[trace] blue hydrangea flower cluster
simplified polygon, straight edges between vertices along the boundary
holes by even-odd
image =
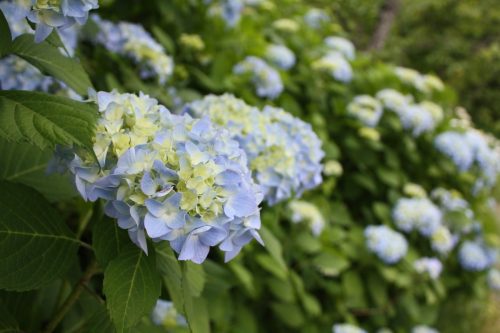
[[[412,328],[411,333],[439,333],[439,331],[434,328],[427,326],[423,325],[419,325]]]
[[[294,66],[296,61],[295,54],[290,49],[283,45],[273,44],[267,47],[266,54],[266,58],[269,62],[273,64],[279,68],[284,70],[288,70]]]
[[[332,36],[325,38],[324,42],[327,47],[328,48],[333,51],[338,52],[343,55],[346,59],[351,60],[351,61],[355,59],[355,48],[352,42],[342,37],[335,36]]]
[[[423,235],[429,237],[433,235],[442,224],[442,213],[438,207],[433,202],[426,198],[400,198],[397,202],[393,210],[392,215],[397,228],[405,232],[410,232],[413,230],[418,230]]]
[[[87,21],[89,12],[90,10],[98,8],[98,0],[32,0],[32,5],[27,16],[31,22],[36,23],[35,40],[36,42],[40,42],[47,38],[54,28],[61,31],[77,23],[82,25]]]
[[[428,101],[424,101],[418,104],[413,103],[413,97],[410,95],[404,95],[397,91],[392,89],[383,89],[376,94],[377,99],[381,101],[385,108],[394,112],[399,116],[403,128],[411,131],[413,136],[417,137],[424,133],[433,131],[438,124],[442,121],[444,116],[442,108],[436,104]]]
[[[154,324],[161,326],[165,328],[170,329],[178,327],[187,327],[188,325],[185,317],[178,313],[172,302],[160,299],[158,299],[156,304],[151,315],[151,318]]]
[[[249,165],[256,183],[261,186],[268,204],[273,205],[294,195],[299,196],[306,190],[314,188],[322,182],[322,166],[320,162],[324,155],[321,146],[321,142],[312,129],[310,125],[293,116],[281,109],[269,107],[264,108],[263,112],[228,94],[220,96],[210,95],[199,101],[193,102],[186,106],[185,111],[197,117],[204,116],[209,116],[215,124],[228,129],[232,136],[247,153]]]
[[[442,271],[443,267],[443,266],[440,260],[436,258],[432,258],[424,257],[415,261],[413,264],[415,271],[419,273],[420,274],[428,274],[429,277],[433,279],[437,279],[440,275]]]
[[[234,66],[233,71],[236,74],[240,75],[245,74],[249,74],[256,89],[256,93],[259,97],[263,97],[271,99],[277,98],[282,92],[284,88],[279,72],[273,68],[262,59],[254,56],[248,56],[242,61]]]
[[[498,291],[500,291],[500,271],[497,269],[491,269],[488,271],[487,280],[488,284],[491,289]]]
[[[368,95],[358,95],[348,104],[347,109],[348,114],[358,119],[362,123],[366,126],[370,127],[374,127],[378,124],[383,113],[383,108],[381,103],[376,99]]]
[[[322,27],[321,26],[330,21],[329,15],[323,10],[316,8],[310,8],[304,16],[304,20],[306,24],[310,27],[314,29],[318,29]]]
[[[352,68],[350,64],[341,53],[332,51],[330,51],[324,56],[316,60],[312,64],[313,69],[321,72],[325,72],[332,76],[336,80],[344,83],[348,83],[352,80],[353,74]]]
[[[291,221],[295,223],[305,222],[309,225],[314,236],[319,236],[321,233],[325,225],[325,221],[320,211],[317,206],[311,203],[301,200],[292,200],[288,205],[288,207],[291,212]]]
[[[210,247],[218,245],[225,254],[226,261],[232,259],[253,237],[262,243],[257,231],[260,227],[260,215],[258,206],[262,199],[260,188],[253,181],[247,166],[246,154],[224,129],[214,127],[208,118],[194,119],[187,115],[174,115],[147,95],[140,95],[99,92],[95,97],[100,113],[94,144],[94,152],[99,163],[88,153],[78,151],[72,156],[63,155],[74,177],[77,189],[85,200],[95,201],[100,198],[106,200],[105,213],[109,216],[117,219],[120,227],[127,230],[133,242],[147,252],[146,235],[155,241],[166,240],[179,255],[179,260],[190,260],[196,263],[202,263],[208,254]]]
[[[99,25],[100,30],[96,37],[95,42],[101,44],[109,51],[123,55],[130,58],[136,63],[140,65],[140,71],[141,77],[145,79],[157,77],[159,83],[164,84],[168,78],[172,75],[174,66],[172,58],[167,55],[164,47],[155,40],[141,25],[125,22],[114,23],[103,19],[96,15],[92,15],[92,19]]]
[[[371,225],[365,228],[364,233],[366,241],[366,244],[369,250],[374,253],[383,261],[388,264],[394,264],[401,260],[406,254],[408,250],[408,243],[403,235],[384,225],[375,226]]]
[[[500,169],[500,153],[498,148],[490,145],[486,136],[480,132],[470,129],[465,132],[449,131],[439,134],[435,139],[435,146],[439,151],[449,157],[460,171],[464,172],[470,170],[475,165],[479,168],[480,176],[475,186],[476,190],[486,187],[487,188],[492,187],[496,182]]]
[[[221,17],[224,21],[227,27],[233,28],[240,22],[242,14],[246,4],[251,1],[239,0],[222,0],[212,3],[212,0],[204,0],[205,4],[210,5],[208,12],[211,16]]]
[[[465,270],[470,271],[482,271],[490,267],[495,263],[497,255],[496,250],[492,248],[488,247],[479,241],[465,241],[460,247],[458,254],[459,261],[461,265]]]
[[[332,328],[332,333],[367,333],[367,331],[356,326],[351,324],[344,323],[342,324],[334,324]]]

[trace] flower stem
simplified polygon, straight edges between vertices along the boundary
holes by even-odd
[[[43,333],[52,333],[57,327],[67,313],[78,299],[88,283],[94,274],[98,273],[98,267],[97,263],[94,259],[89,265],[83,274],[81,278],[75,286],[70,294],[51,320],[47,325]]]

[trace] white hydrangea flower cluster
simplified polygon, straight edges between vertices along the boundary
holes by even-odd
[[[397,202],[393,210],[392,215],[397,228],[405,232],[410,232],[416,229],[423,235],[429,237],[435,233],[442,224],[442,213],[438,207],[433,202],[426,198],[400,198]]]
[[[140,73],[142,78],[146,79],[156,77],[160,84],[164,84],[173,73],[174,63],[171,57],[167,55],[164,47],[155,40],[141,25],[132,23],[124,22],[115,23],[102,19],[98,15],[93,15],[92,18],[99,27],[100,30],[95,39],[95,42],[101,44],[109,51],[123,55],[130,58],[136,63],[140,65]]]
[[[208,118],[194,119],[188,115],[180,116],[172,114],[155,100],[146,95],[140,95],[99,92],[95,97],[100,113],[93,149],[99,165],[89,153],[79,152],[61,157],[67,160],[68,166],[74,177],[77,188],[84,199],[94,201],[100,198],[106,200],[105,213],[109,216],[117,219],[120,227],[128,230],[130,238],[147,253],[146,235],[155,241],[166,240],[179,255],[179,260],[190,260],[197,263],[203,262],[208,254],[210,247],[218,245],[225,254],[226,261],[232,259],[253,237],[262,243],[257,231],[260,227],[260,214],[258,206],[262,199],[260,187],[255,184],[247,167],[246,154],[224,129],[214,127]]]
[[[427,326],[423,325],[419,325],[412,328],[411,333],[439,333],[439,331],[434,328]]]
[[[440,260],[436,258],[432,258],[424,257],[415,261],[413,264],[415,271],[419,273],[420,274],[428,274],[429,277],[433,279],[437,279],[440,275],[442,271],[443,267],[443,266]]]
[[[447,131],[440,134],[435,138],[435,146],[440,152],[449,157],[461,172],[470,171],[475,165],[479,170],[480,176],[475,185],[475,191],[485,188],[491,188],[496,182],[500,169],[500,149],[498,143],[494,141],[492,146],[488,138],[481,132],[473,129],[469,129],[464,132],[452,131]]]
[[[235,65],[233,69],[233,73],[239,75],[250,74],[252,83],[255,85],[256,93],[259,97],[263,97],[271,99],[277,98],[282,92],[284,88],[279,72],[262,59],[254,56],[248,56],[242,61]]]
[[[448,254],[451,251],[458,241],[458,236],[452,234],[450,230],[446,226],[442,225],[437,228],[437,230],[430,236],[431,245],[432,249],[438,253],[444,255]]]
[[[431,192],[431,196],[434,200],[438,202],[444,211],[463,211],[466,216],[471,219],[474,218],[474,212],[471,210],[470,205],[462,196],[459,192],[442,188],[436,188]]]
[[[442,108],[437,104],[427,101],[415,104],[411,95],[404,95],[397,91],[392,89],[383,89],[376,94],[377,99],[381,101],[385,108],[396,113],[400,119],[403,128],[411,130],[413,136],[417,137],[426,132],[433,131],[438,124],[443,120],[444,114]]]
[[[168,329],[177,328],[187,328],[188,326],[187,322],[185,317],[178,313],[172,302],[160,299],[158,299],[156,304],[151,315],[151,319],[155,325],[161,326]]]
[[[358,119],[362,123],[366,126],[370,127],[374,127],[378,124],[383,113],[383,108],[381,103],[376,99],[368,95],[358,95],[348,104],[347,109],[348,114]]]
[[[488,284],[491,289],[498,291],[500,291],[500,271],[497,269],[491,269],[488,271],[487,280]]]
[[[341,324],[334,324],[332,328],[332,333],[367,333],[367,331],[356,326],[351,324],[343,323]]]
[[[288,205],[288,207],[291,212],[291,218],[292,222],[296,223],[305,222],[309,225],[314,236],[319,236],[321,233],[325,225],[325,221],[322,214],[316,205],[302,200],[292,200]]]
[[[384,225],[371,225],[365,228],[364,233],[366,241],[366,244],[369,250],[374,253],[383,261],[388,264],[393,264],[399,262],[406,254],[408,250],[408,243],[403,235]]]
[[[288,70],[294,66],[296,61],[295,54],[287,47],[283,45],[273,44],[267,47],[266,54],[266,58],[269,62],[273,64],[279,68],[284,70]]]
[[[287,33],[294,33],[300,30],[300,26],[297,22],[292,19],[286,18],[282,18],[273,22],[272,25],[274,29]]]
[[[47,38],[54,28],[61,32],[77,23],[82,26],[87,21],[89,12],[90,10],[98,8],[98,0],[32,0],[32,5],[27,16],[31,22],[36,23],[35,40],[36,42],[40,42]]]
[[[416,89],[426,94],[430,94],[436,91],[440,91],[444,90],[445,86],[441,79],[436,76],[430,74],[424,75],[413,69],[402,67],[395,67],[394,72],[399,79],[404,83],[412,86]]]
[[[209,116],[215,124],[228,129],[232,136],[247,153],[249,165],[255,180],[262,187],[267,203],[273,205],[294,195],[299,196],[305,191],[318,186],[322,181],[321,173],[323,168],[320,162],[324,155],[321,146],[321,142],[312,129],[310,125],[280,109],[269,107],[265,107],[262,112],[231,95],[226,94],[221,96],[210,95],[199,101],[193,102],[186,106],[185,111],[195,116]]]
[[[482,271],[491,267],[495,263],[497,256],[497,250],[493,248],[486,246],[482,241],[478,240],[476,241],[467,241],[463,242],[459,249],[458,256],[459,261],[461,265],[465,270],[470,271]]]

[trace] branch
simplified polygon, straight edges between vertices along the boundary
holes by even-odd
[[[60,308],[52,319],[48,324],[43,332],[44,333],[52,333],[56,328],[67,313],[78,299],[83,290],[86,288],[86,284],[89,282],[93,275],[98,272],[98,267],[96,262],[94,259],[89,265],[79,281],[75,286],[73,290]]]
[[[379,50],[383,48],[388,37],[391,29],[395,20],[395,18],[399,11],[400,7],[400,0],[385,0],[382,6],[380,14],[378,23],[369,46],[367,50]]]

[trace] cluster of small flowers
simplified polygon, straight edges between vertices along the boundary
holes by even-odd
[[[424,257],[415,261],[413,264],[415,271],[421,274],[427,273],[432,279],[437,279],[440,275],[442,271],[443,267],[441,261],[436,258],[432,258]]]
[[[300,30],[300,26],[297,22],[292,19],[286,18],[275,20],[272,25],[276,30],[286,33],[294,33]]]
[[[172,302],[160,299],[158,299],[156,304],[151,315],[151,318],[154,324],[161,326],[168,329],[179,327],[188,327],[187,322],[184,316],[180,315],[177,311]]]
[[[366,126],[371,127],[376,127],[383,113],[383,108],[381,103],[376,99],[368,95],[358,95],[348,104],[347,109],[348,114],[358,119],[362,123]]]
[[[306,24],[310,27],[314,29],[318,29],[322,27],[321,26],[330,21],[330,18],[327,13],[323,10],[316,8],[310,8],[304,16],[304,20]]]
[[[236,26],[240,21],[243,11],[245,7],[245,0],[224,0],[214,3],[210,0],[205,0],[205,3],[211,5],[208,10],[209,15],[218,17],[222,18],[227,26],[232,28]]]
[[[439,331],[434,328],[428,326],[422,325],[417,326],[413,327],[411,333],[439,333]]]
[[[433,202],[426,198],[400,198],[397,202],[393,210],[392,215],[397,228],[407,233],[416,229],[423,235],[429,237],[435,233],[442,224],[442,213],[438,207]]]
[[[343,83],[347,83],[351,81],[353,76],[353,72],[349,62],[355,59],[355,46],[348,40],[341,37],[332,36],[325,38],[324,43],[328,52],[325,55],[312,63],[312,68],[316,70],[329,73],[333,78]]]
[[[314,236],[319,236],[321,233],[325,225],[325,221],[320,211],[317,206],[308,202],[301,200],[292,200],[288,205],[288,207],[292,213],[291,218],[292,222],[297,223],[301,222],[305,222],[309,225]]]
[[[470,170],[475,164],[479,168],[481,176],[477,181],[474,188],[475,191],[485,188],[490,188],[495,184],[500,170],[500,149],[497,143],[492,143],[498,147],[491,147],[487,137],[480,131],[470,129],[465,132],[451,131],[444,132],[438,135],[435,139],[435,146],[439,151],[449,157],[460,171],[464,172]]]
[[[437,77],[429,74],[425,75],[420,74],[419,72],[413,69],[401,67],[395,67],[394,71],[397,77],[404,83],[412,86],[416,89],[426,94],[429,94],[436,91],[440,91],[444,90],[444,85],[442,81]]]
[[[490,269],[488,273],[487,278],[488,284],[490,288],[496,290],[496,291],[500,291],[500,271],[496,269]]]
[[[256,230],[260,228],[260,215],[258,206],[262,199],[260,188],[253,181],[247,166],[246,154],[224,129],[214,127],[208,118],[194,119],[187,115],[174,115],[147,95],[140,95],[99,92],[95,97],[100,112],[93,149],[99,163],[95,161],[92,154],[79,151],[62,155],[61,159],[66,162],[75,179],[76,187],[84,199],[94,201],[100,198],[106,200],[105,213],[109,216],[117,219],[120,227],[127,230],[133,242],[147,252],[146,234],[155,241],[168,240],[171,246],[179,255],[179,260],[191,260],[197,263],[203,262],[208,254],[210,247],[218,245],[225,254],[226,260],[231,260],[252,237],[262,242]]]
[[[226,94],[221,96],[210,95],[199,101],[193,102],[186,106],[185,111],[197,117],[209,116],[214,123],[229,130],[232,136],[245,151],[248,157],[248,162],[256,183],[261,186],[267,202],[273,205],[294,195],[299,196],[306,190],[314,188],[322,182],[322,166],[320,162],[324,155],[319,138],[312,130],[311,126],[281,109],[269,107],[265,107],[263,111],[251,106],[231,95]]]
[[[51,92],[62,94],[75,99],[80,99],[82,98],[64,84],[51,77],[43,75],[38,69],[23,59],[14,55],[10,55],[0,60],[0,88],[4,90],[21,90]],[[25,19],[28,9],[23,7],[21,3],[17,2],[0,2],[0,8],[7,20],[11,31],[12,37],[15,38],[22,34],[34,32]],[[68,28],[62,31],[61,38],[69,53],[72,54],[76,44],[76,29]]]
[[[458,236],[452,234],[450,230],[446,226],[442,225],[437,228],[430,238],[431,244],[432,249],[438,253],[444,255],[448,254],[451,251],[458,241]]]
[[[157,77],[160,84],[164,84],[168,78],[172,75],[174,66],[172,58],[167,55],[163,46],[158,43],[141,25],[125,22],[114,23],[100,18],[97,14],[91,17],[99,27],[100,30],[95,39],[95,42],[101,44],[109,51],[123,55],[132,59],[133,61],[141,66],[141,77],[145,79],[155,77]]]
[[[459,192],[453,190],[449,190],[442,188],[436,188],[431,192],[431,196],[435,201],[439,203],[440,207],[444,214],[451,212],[459,213],[466,217],[469,223],[465,223],[461,221],[460,225],[454,225],[454,229],[459,230],[463,233],[469,233],[472,229],[474,225],[475,221],[475,215],[469,204],[462,196]],[[450,221],[445,221],[452,225],[453,225],[453,219]]]
[[[267,47],[266,54],[266,58],[269,62],[273,64],[279,68],[284,70],[288,70],[294,66],[296,61],[295,54],[290,49],[283,45],[273,44]]]
[[[392,89],[383,89],[376,94],[377,99],[382,103],[384,107],[396,113],[399,117],[403,128],[411,130],[413,136],[417,137],[426,132],[432,131],[442,121],[444,116],[442,108],[437,104],[427,101],[422,102],[417,104],[413,103],[413,97],[409,95],[404,95],[397,91]]]
[[[82,25],[87,21],[89,12],[90,10],[98,8],[98,0],[32,0],[32,5],[26,16],[31,22],[36,23],[35,38],[35,42],[40,42],[47,38],[55,27],[59,32],[72,26],[76,23]]]
[[[482,271],[492,266],[495,262],[497,257],[497,253],[496,249],[486,246],[482,241],[478,240],[476,241],[465,241],[461,246],[458,253],[459,262],[464,269],[470,271]]]
[[[364,233],[366,240],[366,244],[369,250],[376,254],[381,260],[388,264],[394,264],[401,260],[406,254],[408,250],[408,243],[403,235],[384,225],[375,226],[371,225],[366,227]]]
[[[248,56],[242,61],[235,65],[233,69],[234,74],[251,74],[251,79],[256,89],[256,93],[259,97],[263,97],[271,99],[277,98],[282,92],[284,88],[279,72],[262,59],[254,56]]]
[[[351,324],[344,323],[342,324],[337,324],[333,325],[332,330],[333,333],[366,333],[368,332],[356,326]]]

